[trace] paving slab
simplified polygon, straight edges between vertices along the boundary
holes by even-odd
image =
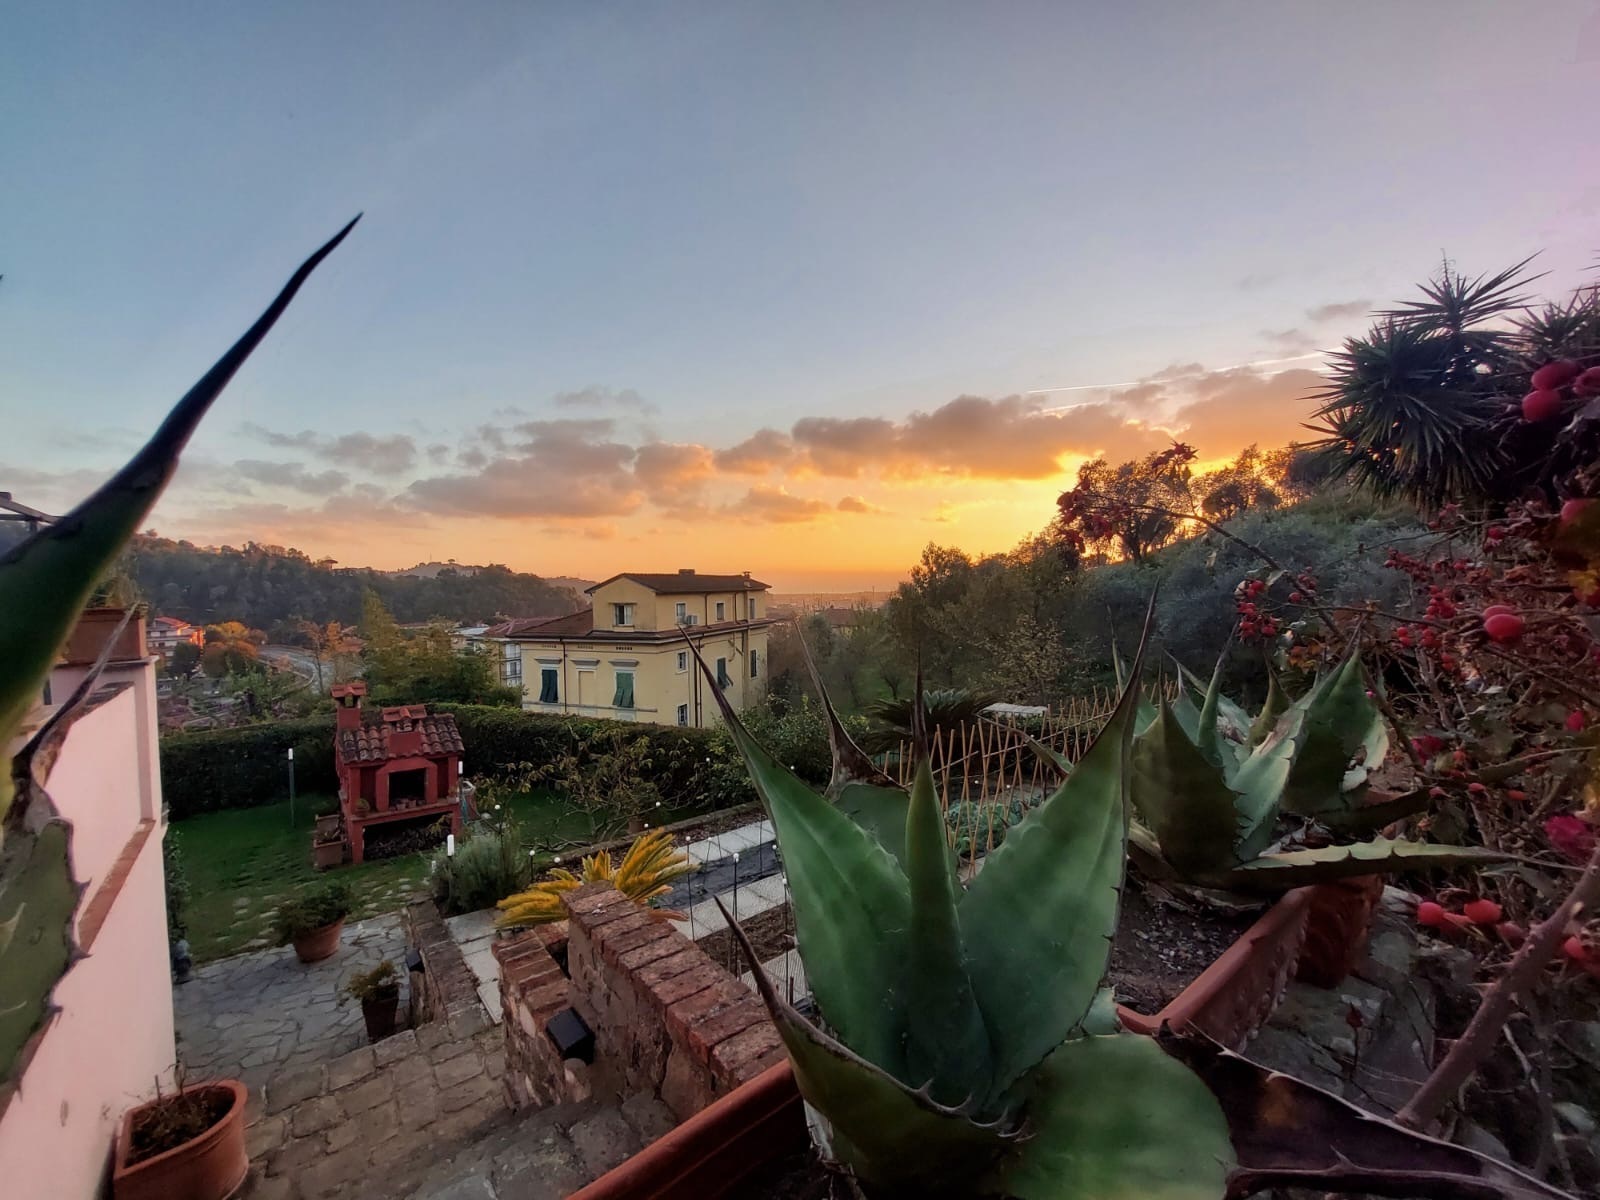
[[[252,951],[198,967],[190,982],[174,987],[174,1011],[180,1060],[191,1077],[239,1077],[256,1089],[285,1074],[331,1060],[368,1044],[359,1004],[339,1002],[339,990],[356,972],[368,970],[387,958],[401,970],[401,1013],[407,1012],[404,929],[398,913],[346,925],[338,952],[319,963],[301,964],[289,947]]]

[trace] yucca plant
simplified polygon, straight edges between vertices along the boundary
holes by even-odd
[[[153,437],[112,479],[58,522],[45,527],[0,557],[0,746],[10,746],[38,700],[45,679],[91,592],[143,521],[175,472],[181,451],[216,397],[274,324],[313,270],[348,234],[354,220],[303,263],[257,321],[174,407]],[[52,1013],[51,993],[75,956],[71,926],[82,888],[71,871],[71,826],[58,816],[44,786],[51,754],[34,754],[87,696],[103,659],[85,682],[0,772],[0,1109],[12,1093],[37,1036]]]
[[[496,922],[499,927],[526,927],[565,919],[561,896],[588,882],[609,882],[635,903],[646,904],[671,891],[671,882],[695,869],[687,853],[676,846],[671,833],[658,829],[638,837],[614,868],[611,854],[606,850],[583,858],[578,873],[560,867],[552,870],[549,878],[497,902],[501,913]],[[663,916],[682,920],[684,915],[671,910],[660,910]]]
[[[1368,694],[1360,660],[1354,654],[1291,704],[1274,678],[1262,712],[1254,718],[1220,693],[1220,662],[1197,708],[1185,691],[1172,700],[1161,698],[1134,740],[1131,761],[1131,799],[1137,818],[1129,832],[1136,859],[1147,870],[1198,885],[1244,891],[1273,892],[1344,877],[1505,861],[1506,856],[1486,849],[1379,838],[1347,845],[1299,846],[1280,837],[1280,818],[1285,812],[1341,830],[1381,825],[1417,810],[1426,797],[1418,792],[1379,804],[1367,804],[1367,779],[1387,754],[1388,738],[1381,714]]]
[[[1269,1181],[1369,1190],[1405,1173],[1406,1195],[1441,1194],[1469,1180],[1478,1195],[1559,1195],[1511,1169],[1367,1116],[1325,1093],[1268,1073],[1205,1042],[1182,1063],[1154,1040],[1121,1031],[1112,992],[1104,984],[1125,865],[1129,761],[1138,688],[1130,684],[1097,741],[1056,791],[1015,827],[965,887],[957,876],[925,755],[909,794],[868,777],[871,767],[830,713],[836,770],[828,794],[817,794],[753,739],[724,700],[721,711],[775,828],[791,894],[798,946],[822,1024],[811,1024],[774,991],[737,923],[730,920],[791,1060],[819,1148],[871,1196],[1194,1200],[1244,1194]],[[860,824],[852,814],[870,794],[875,815],[902,814],[897,838],[892,819]],[[1329,1142],[1302,1141],[1312,1119],[1328,1126]],[[1264,1085],[1255,1096],[1242,1095],[1237,1073]],[[1241,1099],[1227,1113],[1211,1088]]]

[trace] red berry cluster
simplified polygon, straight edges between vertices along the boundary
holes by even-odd
[[[1418,903],[1416,912],[1417,924],[1427,928],[1458,932],[1474,930],[1485,932],[1491,928],[1497,937],[1508,946],[1515,947],[1525,940],[1526,932],[1518,923],[1504,920],[1503,906],[1492,900],[1480,897],[1466,902],[1459,913],[1449,911],[1435,901],[1427,900]]]
[[[1267,639],[1276,637],[1280,631],[1280,624],[1275,616],[1263,613],[1256,601],[1265,599],[1266,583],[1258,579],[1245,579],[1235,588],[1236,608],[1239,618],[1238,632],[1242,640]]]
[[[1600,395],[1600,367],[1591,367],[1586,370],[1572,360],[1561,360],[1546,364],[1532,373],[1532,390],[1523,397],[1520,406],[1523,419],[1529,422],[1542,422],[1556,419],[1562,415],[1567,401],[1562,393],[1570,389],[1572,396],[1580,398]]]

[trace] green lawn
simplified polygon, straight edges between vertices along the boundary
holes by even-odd
[[[334,878],[349,884],[355,897],[352,921],[397,909],[427,884],[430,854],[420,853],[318,873],[312,865],[310,845],[315,814],[334,810],[335,800],[328,796],[302,796],[296,802],[292,825],[289,802],[209,813],[173,823],[191,890],[186,910],[190,950],[196,964],[271,944],[271,923],[277,906],[298,892]],[[590,814],[572,809],[546,790],[516,795],[508,801],[518,821],[525,846],[538,852],[535,860],[546,865],[554,855],[597,840]],[[693,810],[663,809],[656,825],[693,815]]]

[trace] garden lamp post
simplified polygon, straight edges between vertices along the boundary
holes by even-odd
[[[293,827],[295,814],[295,788],[294,749],[291,745],[287,750],[291,828]]]

